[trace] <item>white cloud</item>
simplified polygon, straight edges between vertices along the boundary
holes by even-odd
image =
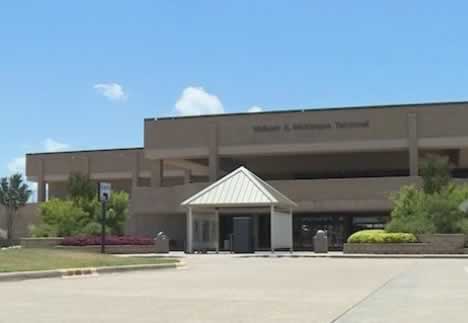
[[[246,111],[250,113],[261,112],[264,110],[262,107],[257,106],[253,106],[251,107]]]
[[[225,112],[223,105],[217,96],[209,93],[205,91],[202,87],[186,87],[183,91],[180,97],[177,101],[175,106],[176,110],[179,115],[192,115],[215,114],[221,114]]]
[[[99,83],[94,85],[94,89],[100,94],[104,96],[110,100],[115,102],[120,101],[125,101],[128,97],[123,88],[120,84],[116,83]]]
[[[67,144],[59,142],[51,138],[48,138],[41,142],[42,150],[46,152],[55,152],[68,150],[71,146]],[[24,155],[13,159],[7,164],[7,169],[9,174],[20,173],[24,175],[25,173],[25,164],[26,160]]]
[[[43,148],[44,148],[46,152],[55,152],[62,151],[70,149],[70,145],[63,143],[57,141],[51,138],[48,138],[43,141],[42,142]]]
[[[24,174],[25,172],[25,157],[23,156],[24,157],[19,157],[12,160],[7,164],[7,167],[9,174],[13,174],[18,173]]]
[[[26,177],[25,170],[26,164],[26,160],[25,156],[21,156],[13,159],[7,164],[8,176],[17,173],[21,173],[25,179]],[[64,151],[70,149],[71,146],[67,144],[59,142],[51,138],[47,138],[41,142],[42,150],[46,152],[51,152]],[[33,193],[30,202],[33,202],[37,200],[37,183],[26,181]]]

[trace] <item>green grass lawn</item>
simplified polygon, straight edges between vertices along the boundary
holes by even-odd
[[[46,249],[30,249],[21,248],[17,249],[10,249],[0,250],[0,272],[32,271],[58,269],[89,267],[115,266],[122,265],[149,264],[176,263],[178,260],[173,258],[153,257],[119,257],[107,254],[91,253],[77,251]]]

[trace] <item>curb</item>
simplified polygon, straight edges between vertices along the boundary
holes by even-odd
[[[120,266],[95,267],[62,269],[36,271],[1,273],[0,276],[0,282],[11,281],[19,281],[32,279],[51,278],[67,278],[83,276],[90,276],[100,274],[124,272],[136,271],[151,270],[174,269],[185,267],[185,263],[179,262],[180,263],[157,264],[128,265]]]
[[[468,260],[468,254],[452,254],[442,255],[432,254],[419,255],[415,254],[411,255],[407,255],[401,254],[402,255],[392,254],[369,254],[329,255],[325,254],[317,255],[278,255],[272,254],[274,255],[251,255],[239,256],[239,258],[323,258],[346,259],[464,259]]]

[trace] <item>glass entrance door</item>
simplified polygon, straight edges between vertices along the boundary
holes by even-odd
[[[270,250],[270,214],[265,214],[260,213],[252,215],[242,215],[243,216],[251,217],[253,221],[254,225],[254,232],[255,248],[258,250]],[[220,217],[219,228],[220,232],[219,239],[219,245],[221,250],[231,250],[231,246],[233,231],[233,218],[241,215],[231,214],[222,214]]]

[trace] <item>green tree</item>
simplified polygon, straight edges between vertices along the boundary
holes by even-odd
[[[18,210],[25,205],[31,196],[31,191],[28,186],[23,180],[22,174],[17,173],[17,174],[12,175],[8,178],[4,176],[0,181],[0,204],[4,206],[6,210],[7,216],[7,236],[8,244],[11,245],[12,244],[14,219]]]
[[[426,194],[413,185],[408,186],[403,186],[398,193],[391,196],[391,199],[393,203],[393,208],[391,214],[391,221],[386,226],[386,230],[390,232],[400,232],[415,233],[413,234],[435,232],[434,224],[431,221],[426,208],[426,204],[428,199]]]
[[[439,193],[446,187],[447,187],[451,180],[450,165],[448,158],[443,157],[435,155],[429,155],[424,159],[422,161],[420,167],[420,174],[423,180],[423,189],[426,194],[430,194]]]
[[[437,233],[459,233],[463,231],[463,225],[465,214],[459,208],[460,202],[454,197],[453,190],[445,189],[439,193],[432,194],[426,201],[425,209]]]
[[[71,175],[68,180],[67,186],[69,193],[68,198],[64,200],[58,199],[53,199],[41,204],[41,223],[31,228],[31,232],[33,236],[69,236],[81,234],[92,235],[96,235],[100,233],[101,229],[101,205],[97,198],[97,193],[96,186],[90,181],[88,177],[76,173]],[[124,192],[113,192],[106,206],[107,215],[106,220],[106,231],[111,234],[122,235],[128,211],[128,194]]]
[[[121,235],[124,231],[124,225],[127,218],[128,212],[128,193],[122,191],[120,192],[113,192],[107,206],[107,214],[106,221],[107,225],[113,234]]]
[[[52,234],[58,236],[71,236],[80,233],[80,229],[87,225],[90,220],[90,215],[72,202],[74,201],[55,199],[55,198],[40,204],[40,211],[42,223],[33,229],[33,235],[36,236],[47,235]]]
[[[393,206],[391,214],[391,221],[386,225],[386,230],[390,232],[429,233],[458,233],[463,232],[468,233],[468,215],[463,212],[459,209],[460,204],[468,199],[468,185],[458,185],[451,182],[438,193],[428,194],[414,186],[403,186],[398,193],[392,196]]]
[[[65,200],[57,199],[52,199],[40,205],[40,214],[41,224],[31,227],[31,232],[33,236],[38,237],[56,236],[91,235],[98,235],[101,231],[101,206],[96,197],[90,200],[84,198],[80,198],[74,201],[69,199]],[[124,192],[114,192],[107,204],[106,233],[120,235],[122,234],[128,211],[128,194]]]
[[[91,200],[95,198],[97,193],[96,185],[86,176],[80,173],[74,173],[69,176],[67,184],[67,188],[71,199],[76,202],[80,200]]]
[[[99,204],[97,200],[97,188],[95,184],[86,176],[79,173],[72,173],[69,177],[67,183],[67,187],[69,196],[69,200],[71,200],[75,206],[81,208],[85,212],[92,218],[97,211],[98,213]]]

